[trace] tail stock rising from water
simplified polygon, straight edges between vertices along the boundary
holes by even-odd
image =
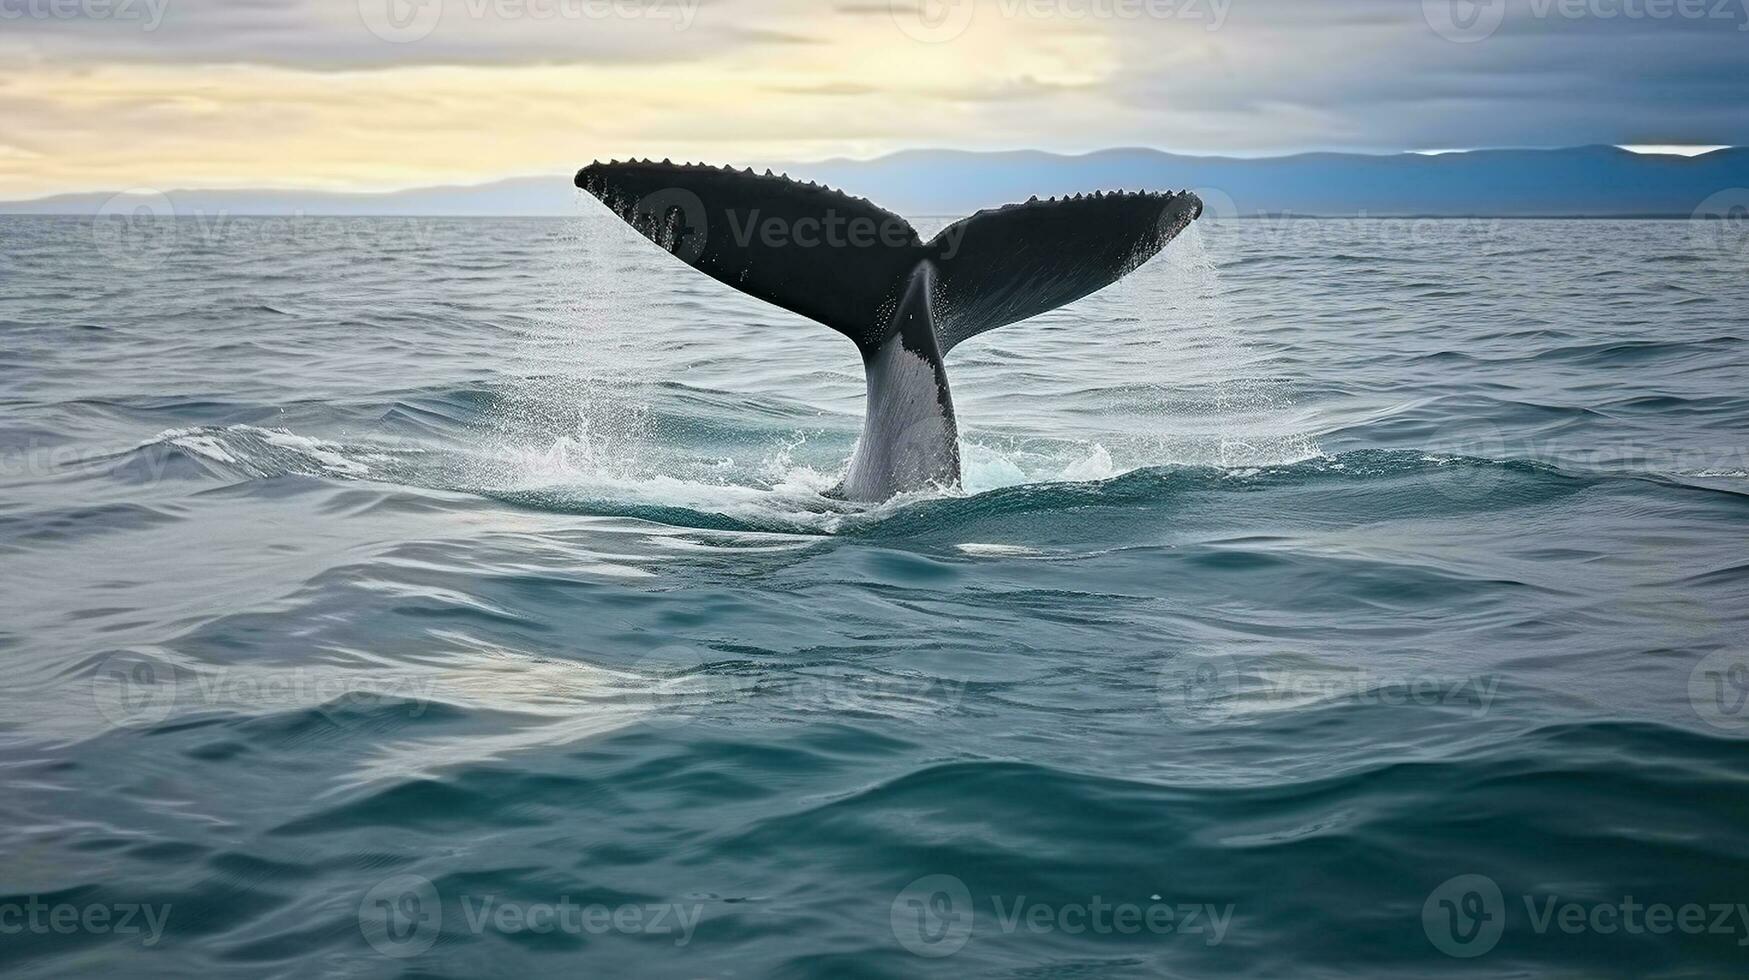
[[[863,199],[782,176],[698,165],[630,161],[592,164],[578,172],[574,181],[649,239],[692,267],[732,287],[828,326],[853,340],[862,356],[868,388],[864,430],[840,491],[847,499],[878,502],[903,491],[960,482],[960,456],[954,411],[943,357],[969,337],[1060,307],[1115,282],[1151,258],[1202,213],[1202,202],[1190,192],[1097,194],[1017,204],[980,212],[946,227],[926,244],[904,219]]]

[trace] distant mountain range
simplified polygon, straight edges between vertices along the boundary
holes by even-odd
[[[1506,217],[1689,216],[1704,204],[1716,207],[1722,193],[1739,207],[1749,202],[1749,147],[1727,148],[1692,157],[1639,154],[1604,145],[1552,150],[1488,150],[1434,155],[1317,153],[1258,159],[1183,156],[1147,149],[1113,149],[1074,157],[1031,151],[985,153],[944,150],[906,151],[867,161],[837,159],[805,164],[753,164],[846,190],[906,215],[956,215],[1009,202],[1098,190],[1199,190],[1212,216],[1502,216]],[[472,186],[432,187],[385,193],[342,193],[290,190],[175,190],[147,198],[119,200],[109,193],[64,194],[30,201],[0,202],[0,213],[85,214],[146,206],[183,215],[377,215],[534,216],[575,214],[581,208],[569,174],[508,179]]]

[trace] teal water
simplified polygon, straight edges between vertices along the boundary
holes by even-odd
[[[968,343],[950,358],[968,485],[864,508],[824,496],[849,458],[860,423],[861,370],[846,340],[678,267],[608,215],[559,220],[219,219],[138,226],[49,218],[0,218],[0,781],[0,967],[9,976],[1548,976],[1725,977],[1749,965],[1749,559],[1749,314],[1744,243],[1727,222],[1206,221],[1120,286]]]

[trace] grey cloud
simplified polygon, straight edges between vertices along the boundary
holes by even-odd
[[[1441,37],[1417,0],[1235,0],[1217,31],[1195,18],[1084,19],[1049,30],[1105,31],[1114,48],[1106,79],[1094,85],[1066,85],[1024,76],[918,91],[901,78],[799,80],[771,91],[786,95],[880,99],[894,89],[977,106],[978,120],[1001,140],[1059,149],[1141,144],[1191,152],[1567,145],[1585,143],[1666,142],[1749,144],[1749,0],[1703,0],[1704,17],[1564,16],[1574,3],[1596,12],[1648,0],[1508,0],[1488,36],[1463,44]],[[778,62],[799,45],[825,45],[823,24],[898,33],[882,0],[703,0],[684,31],[668,18],[565,19],[469,15],[498,0],[442,0],[444,15],[427,36],[403,44],[386,41],[368,29],[357,0],[171,0],[157,30],[124,20],[25,18],[0,21],[0,60],[12,65],[181,64],[253,63],[316,71],[425,65],[674,64],[755,48]],[[1075,117],[1069,134],[1058,116],[1026,112],[1065,95],[1104,100],[1112,112]],[[1693,10],[1697,0],[1659,0],[1674,10]],[[667,7],[698,0],[619,0]],[[610,3],[616,0],[509,0],[533,3]],[[999,11],[1002,0],[981,0],[980,17]],[[964,133],[969,144],[988,136],[976,125]],[[410,0],[362,0],[368,6]]]
[[[111,63],[254,64],[313,71],[331,71],[426,65],[636,64],[690,61],[738,47],[809,42],[807,36],[763,27],[747,5],[735,6],[716,0],[265,0],[99,0],[125,12],[102,17],[20,16],[0,23],[0,59],[16,63],[95,64]],[[161,8],[162,22],[148,30],[147,8]],[[410,27],[403,30],[385,14],[392,7]],[[442,12],[430,21],[420,19],[426,4]],[[371,28],[388,23],[388,39]],[[5,0],[20,7],[30,0]]]
[[[1296,149],[1370,149],[1577,145],[1595,143],[1749,143],[1749,49],[1749,33],[1736,29],[1743,19],[1669,22],[1536,17],[1530,0],[1509,0],[1499,27],[1482,39],[1460,44],[1439,35],[1422,15],[1422,3],[1351,2],[1330,25],[1320,11],[1336,5],[1253,0],[1240,4],[1203,54],[1178,60],[1157,57],[1177,43],[1196,51],[1197,38],[1181,25],[1145,24],[1123,35],[1123,66],[1110,91],[1116,105],[1157,117],[1157,129],[1140,135],[1142,141],[1174,149],[1268,152]],[[1218,136],[1216,145],[1188,146],[1173,136],[1189,130]]]

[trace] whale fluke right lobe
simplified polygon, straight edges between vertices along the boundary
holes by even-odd
[[[1154,256],[1202,212],[1201,201],[1194,195],[1117,191],[1061,201],[1031,201],[980,212],[942,230],[934,242],[948,245],[939,249],[935,262],[938,274],[935,319],[943,355],[972,336],[1066,305],[1117,281]]]

